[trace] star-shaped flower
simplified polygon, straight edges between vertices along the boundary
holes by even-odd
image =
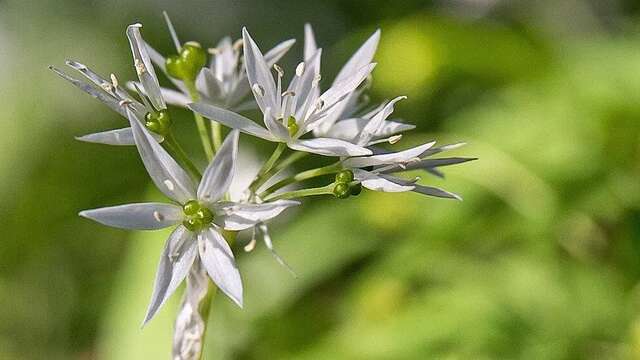
[[[134,140],[145,167],[151,178],[160,191],[175,203],[139,203],[82,211],[79,215],[109,226],[128,229],[152,230],[178,225],[167,241],[159,265],[151,301],[144,322],[148,322],[187,275],[194,261],[200,261],[215,284],[238,305],[242,306],[242,285],[240,275],[231,250],[222,234],[222,230],[240,231],[275,217],[287,208],[299,204],[294,201],[278,201],[260,204],[242,204],[223,200],[235,174],[239,132],[235,131],[229,134],[216,155],[205,171],[201,181],[197,187],[188,175],[139,122],[132,112],[128,111],[129,119],[133,132]]]
[[[275,80],[265,59],[246,29],[243,29],[244,55],[247,77],[257,103],[263,114],[266,129],[247,118],[228,110],[202,103],[190,104],[190,108],[206,117],[219,122],[227,126],[270,141],[284,143],[291,149],[329,156],[358,156],[371,154],[370,150],[343,140],[328,138],[300,139],[302,136],[311,131],[318,122],[331,114],[367,77],[376,65],[370,63],[358,68],[354,68],[341,80],[319,96],[317,90],[319,79],[318,72],[321,50],[317,51],[313,56],[297,66],[295,74],[286,91],[282,92],[282,78],[285,72],[278,66],[274,66],[277,73],[277,81]]]
[[[111,74],[109,81],[79,62],[68,60],[66,64],[84,75],[90,82],[79,80],[68,75],[50,65],[51,70],[83,91],[102,102],[127,119],[127,111],[132,111],[137,118],[146,120],[155,131],[151,134],[157,141],[162,141],[164,132],[170,125],[166,104],[162,96],[159,83],[140,33],[141,24],[128,25],[126,32],[131,48],[134,61],[134,65],[140,81],[140,94],[144,103],[140,103],[121,87],[115,75]],[[76,138],[81,141],[113,145],[135,145],[134,139],[131,127],[118,129],[85,135]]]
[[[223,37],[215,48],[209,50],[212,58],[208,67],[204,67],[199,71],[195,80],[195,85],[202,102],[215,105],[229,110],[240,111],[255,108],[255,100],[243,101],[251,91],[246,76],[244,64],[240,61],[241,57],[242,41],[232,42],[231,37]],[[167,68],[167,59],[147,43],[147,49],[153,63],[163,71],[179,91],[166,88],[161,88],[162,93],[169,104],[185,107],[192,102],[189,90],[183,82],[170,75]],[[295,39],[289,39],[278,44],[265,54],[266,63],[271,66],[281,59],[295,43]],[[178,53],[180,53],[183,46],[179,40],[176,32],[168,16],[165,11],[165,19]]]

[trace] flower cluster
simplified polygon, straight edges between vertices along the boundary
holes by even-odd
[[[86,79],[72,77],[51,66],[53,71],[124,117],[128,127],[81,136],[79,140],[101,144],[135,146],[152,181],[168,199],[168,203],[136,203],[82,211],[80,215],[106,225],[124,229],[147,230],[174,227],[161,256],[151,300],[144,322],[149,321],[167,299],[186,278],[193,282],[208,283],[207,275],[224,294],[240,306],[244,303],[241,277],[230,246],[239,231],[249,230],[254,233],[245,250],[251,250],[259,237],[272,252],[273,248],[266,223],[288,208],[300,204],[296,199],[317,195],[328,195],[340,199],[358,196],[364,189],[387,192],[414,192],[437,197],[460,199],[458,195],[401,177],[404,171],[420,169],[440,177],[439,167],[466,162],[472,158],[431,158],[435,154],[461,146],[462,143],[438,147],[432,142],[399,151],[384,149],[383,144],[398,144],[404,132],[415,127],[390,118],[396,105],[405,95],[372,106],[364,99],[375,65],[373,59],[380,37],[380,30],[373,33],[345,64],[329,86],[323,86],[320,69],[322,49],[318,48],[311,26],[305,25],[303,58],[293,70],[285,89],[284,79],[287,72],[276,63],[293,47],[295,40],[286,40],[264,54],[245,27],[240,40],[225,37],[213,49],[206,49],[196,42],[181,42],[169,18],[164,14],[177,52],[164,57],[142,39],[140,24],[130,25],[126,30],[138,79],[123,86],[113,74],[106,79],[75,60],[66,63]],[[237,166],[240,132],[277,144],[258,172],[251,174],[251,181],[241,196],[230,196],[231,183],[250,172]],[[173,135],[173,124],[167,104],[190,109],[193,113],[199,137],[209,162],[203,171],[194,163]],[[304,171],[288,177],[278,176],[309,154],[335,158],[331,165]],[[304,180],[326,176],[331,182],[325,186],[309,188],[303,186]],[[257,122],[240,113],[257,108],[262,114],[262,122]],[[163,73],[176,89],[161,88],[156,70]],[[195,312],[200,300],[184,301],[179,320],[188,304],[188,314]],[[193,346],[174,345],[174,352],[193,351]],[[183,329],[188,326],[178,320],[175,328]],[[275,259],[284,263],[274,252]]]

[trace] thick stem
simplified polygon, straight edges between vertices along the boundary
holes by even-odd
[[[204,118],[200,114],[193,112],[197,128],[206,156],[209,161],[212,160],[214,153],[214,149],[211,142],[206,125]],[[183,82],[187,88],[190,96],[193,101],[196,102],[200,100],[200,97],[195,85],[195,82],[190,80],[184,80]],[[218,136],[219,134],[219,123],[218,125]]]
[[[285,150],[286,150],[287,146],[285,143],[278,143],[278,144],[274,151],[270,157],[263,165],[256,177],[249,187],[249,188],[252,193],[256,191],[264,182],[268,180],[267,174],[270,172]]]
[[[264,199],[265,197],[286,186],[296,182],[300,182],[309,179],[320,176],[339,172],[343,168],[340,162],[323,167],[312,169],[299,173],[292,177],[286,178],[278,182],[267,189],[260,194],[259,193],[259,197]]]
[[[310,196],[323,195],[333,194],[333,189],[335,185],[333,183],[323,187],[312,188],[297,190],[281,193],[276,195],[267,196],[264,200],[267,202],[279,200],[292,199]]]

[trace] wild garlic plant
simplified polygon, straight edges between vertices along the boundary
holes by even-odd
[[[300,198],[324,195],[340,199],[358,196],[364,189],[386,192],[413,192],[436,197],[460,199],[458,195],[402,177],[404,171],[421,169],[436,176],[442,176],[439,167],[461,163],[474,159],[457,157],[431,158],[436,154],[459,147],[462,143],[437,147],[431,142],[402,150],[389,150],[382,144],[397,145],[405,132],[415,127],[390,118],[396,105],[404,96],[367,108],[366,94],[375,65],[373,59],[380,37],[379,29],[357,50],[326,89],[322,90],[320,64],[322,49],[318,48],[311,26],[306,24],[303,58],[290,73],[276,64],[293,46],[294,40],[283,41],[264,54],[247,29],[243,28],[241,40],[233,42],[230,37],[223,38],[215,48],[206,50],[197,41],[181,42],[166,12],[165,17],[177,53],[163,56],[142,39],[140,24],[130,25],[126,30],[138,79],[123,86],[115,75],[104,78],[77,61],[66,61],[67,65],[83,75],[84,79],[71,76],[52,66],[53,71],[72,84],[105,104],[126,119],[128,127],[77,137],[82,141],[112,145],[134,145],[153,183],[168,199],[163,203],[135,203],[81,211],[81,216],[111,227],[138,230],[150,230],[173,227],[160,258],[151,301],[143,321],[146,325],[185,279],[185,294],[176,318],[173,346],[173,359],[201,359],[203,351],[203,342],[212,297],[218,289],[239,306],[243,306],[242,280],[232,249],[239,231],[251,232],[251,241],[243,248],[250,252],[261,239],[281,264],[287,265],[274,251],[267,223],[290,207],[299,205]],[[198,168],[173,134],[173,121],[167,104],[192,109],[199,139],[209,162],[205,169]],[[274,151],[254,174],[237,166],[240,132],[275,144]],[[281,177],[308,155],[334,158],[332,164]],[[252,178],[241,195],[229,193],[230,186],[249,173]],[[262,121],[255,121],[240,113],[255,107],[262,113]],[[326,178],[326,186],[306,188],[306,180],[320,177]],[[161,88],[156,69],[164,74],[176,89]],[[284,80],[288,73],[290,80],[284,90]]]

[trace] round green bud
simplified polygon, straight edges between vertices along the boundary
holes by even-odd
[[[180,58],[182,61],[183,70],[188,79],[194,80],[200,71],[200,69],[206,65],[207,58],[207,54],[205,50],[197,43],[193,42],[189,42],[184,44],[182,49],[180,53]]]
[[[163,109],[158,112],[156,116],[157,121],[159,122],[161,126],[167,129],[171,126],[172,122],[167,109]]]
[[[184,220],[182,224],[190,231],[195,231],[200,229],[202,225],[201,221],[199,219],[193,218],[189,218],[189,219]]]
[[[203,225],[208,224],[212,222],[214,217],[212,213],[209,209],[205,207],[202,207],[196,211],[195,217],[201,221]]]
[[[346,183],[337,183],[334,188],[333,191],[334,196],[341,199],[345,199],[349,197],[350,195],[350,188],[348,184]]]
[[[149,121],[146,121],[145,124],[146,128],[155,133],[160,134],[161,130],[161,126],[157,121],[153,120]]]
[[[356,196],[360,194],[362,191],[362,187],[361,183],[357,183],[353,185],[351,185],[350,189],[350,193],[352,196]]]
[[[338,172],[335,177],[335,181],[338,183],[347,183],[347,184],[352,181],[353,181],[354,177],[353,171],[349,170],[344,170],[339,172]]]
[[[201,207],[199,203],[195,200],[191,200],[189,201],[183,205],[183,211],[185,215],[190,216],[196,215],[196,214]]]
[[[183,60],[177,55],[171,55],[166,58],[165,63],[165,68],[168,74],[172,77],[178,79],[183,79],[185,75],[184,70]]]
[[[290,136],[295,136],[298,132],[299,128],[296,120],[295,117],[291,116],[290,116],[287,121],[287,128]]]

